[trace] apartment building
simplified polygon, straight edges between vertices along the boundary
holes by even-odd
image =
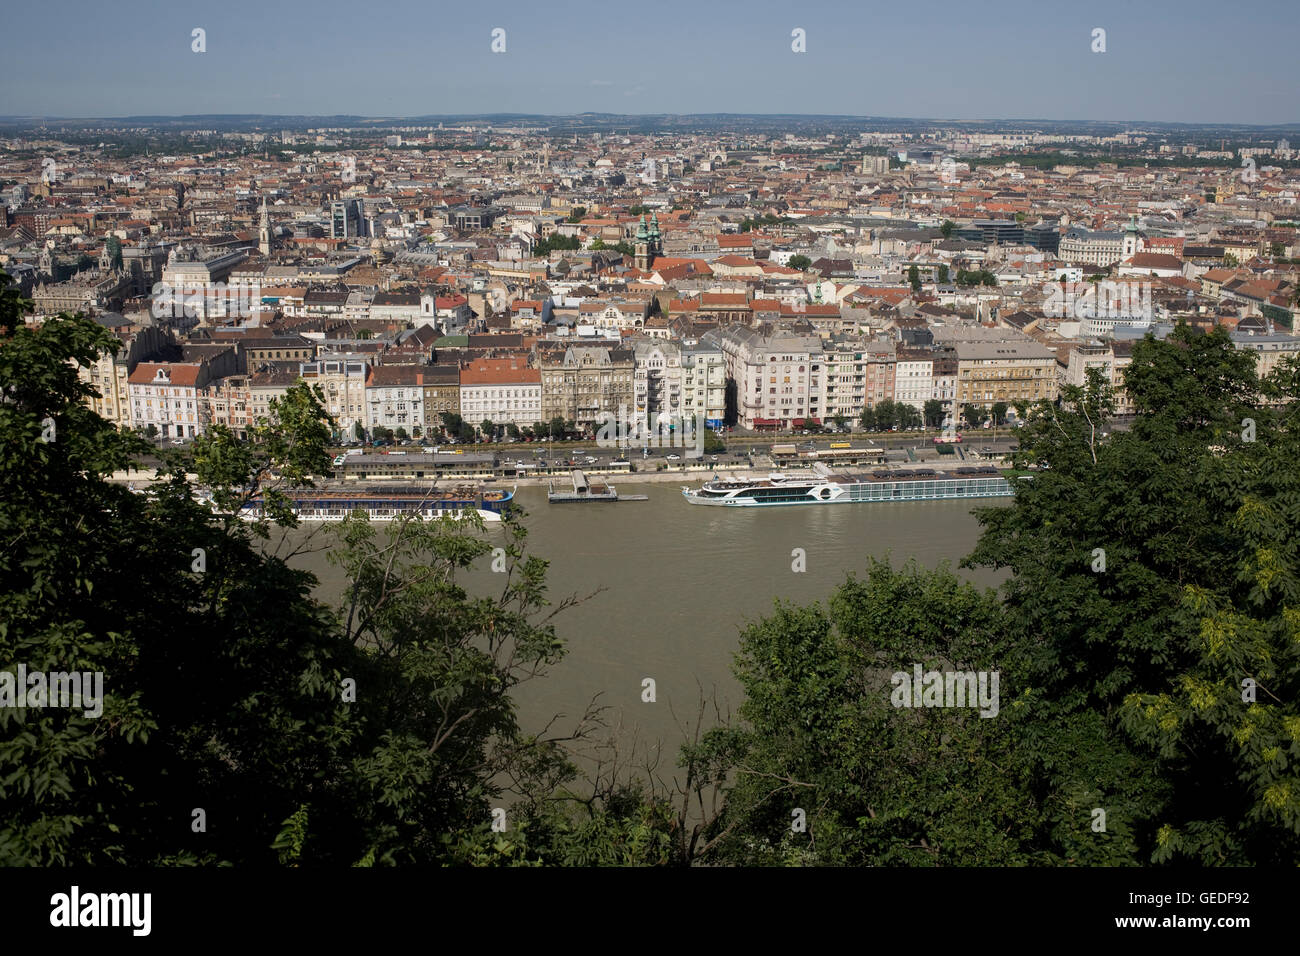
[[[89,366],[77,366],[80,381],[95,387],[97,394],[87,399],[88,407],[102,417],[122,427],[130,427],[132,423],[131,406],[129,399],[129,376],[142,361],[161,361],[166,350],[175,343],[167,330],[156,327],[144,327],[128,332],[122,332],[117,336],[122,346],[115,354],[105,351]]]
[[[1132,360],[1132,341],[1118,342],[1090,343],[1076,346],[1071,349],[1066,364],[1060,375],[1060,386],[1086,386],[1088,370],[1097,369],[1112,389],[1115,412],[1119,414],[1133,414],[1133,408],[1131,400],[1124,389],[1124,371]]]
[[[204,428],[199,409],[199,390],[208,384],[211,374],[207,363],[142,363],[128,377],[128,391],[133,427],[148,430],[151,426],[164,438],[191,438],[203,434]]]
[[[284,397],[290,387],[299,380],[299,368],[297,363],[268,364],[248,375],[249,383],[249,419],[253,424],[270,418],[270,404],[272,399],[280,400]]]
[[[542,422],[558,417],[576,422],[580,427],[599,428],[601,411],[618,416],[620,409],[627,409],[629,414],[635,409],[634,354],[632,349],[616,347],[576,345],[565,348],[538,348],[538,364],[542,385]]]
[[[1058,392],[1057,365],[1055,352],[1027,339],[1023,342],[958,342],[953,345],[958,361],[957,392],[955,398],[958,408],[967,404],[987,409],[997,402],[1034,402],[1041,399],[1054,400]]]
[[[443,414],[461,415],[460,394],[460,365],[437,365],[424,367],[422,383],[426,431],[435,433],[443,426]]]
[[[658,416],[663,415],[673,418],[681,414],[682,396],[682,361],[680,348],[669,341],[637,340],[633,345],[634,366],[633,370],[634,404],[630,410],[635,412],[639,420],[658,421]]]
[[[944,425],[956,420],[955,398],[958,378],[959,362],[954,352],[948,349],[940,349],[935,352],[932,361],[932,399],[940,401],[943,405]]]
[[[700,341],[721,349],[729,378],[734,383],[736,423],[743,428],[788,428],[810,423],[819,423],[825,413],[825,354],[819,338],[782,329],[769,333],[748,327],[731,326],[706,333]]]
[[[895,344],[886,342],[873,342],[866,349],[866,375],[864,403],[866,407],[873,407],[885,399],[894,400],[895,392],[897,358]]]
[[[308,384],[321,387],[326,409],[335,420],[335,428],[340,435],[349,438],[355,435],[357,425],[365,428],[367,424],[366,385],[370,365],[363,357],[342,355],[299,363],[299,374]]]
[[[479,358],[460,369],[460,394],[461,414],[467,422],[478,427],[486,419],[498,425],[512,423],[522,428],[543,420],[541,372],[528,366],[523,357]]]
[[[256,419],[253,415],[253,406],[250,375],[233,375],[212,380],[198,390],[199,416],[205,432],[213,425],[226,426],[237,438],[244,439],[248,437],[250,428],[256,424]]]
[[[423,380],[423,368],[415,365],[380,365],[369,368],[366,383],[366,427],[370,429],[381,427],[394,430],[403,429],[407,435],[418,437],[424,433],[426,425]]]
[[[925,403],[933,398],[934,383],[933,368],[933,353],[927,349],[899,347],[896,353],[894,396],[896,402],[909,405],[923,412]]]
[[[824,347],[826,366],[826,386],[825,417],[828,421],[839,415],[850,421],[856,421],[865,409],[867,392],[866,375],[868,362],[867,344],[858,338],[833,337]]]
[[[1099,266],[1109,266],[1124,257],[1125,233],[1118,231],[1113,232],[1093,231],[1080,228],[1072,228],[1061,238],[1057,256],[1069,264],[1089,264]]]
[[[684,417],[702,417],[707,427],[718,429],[724,425],[726,410],[726,369],[724,357],[721,350],[703,346],[683,347],[681,353],[682,375],[682,397],[681,410]]]

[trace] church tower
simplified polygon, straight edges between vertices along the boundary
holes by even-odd
[[[1122,258],[1129,259],[1145,247],[1144,238],[1138,228],[1135,215],[1132,215],[1125,229],[1122,247]]]
[[[271,226],[265,196],[262,201],[258,237],[258,249],[264,257],[269,258],[271,254]]]
[[[648,271],[650,267],[650,238],[644,214],[642,213],[635,237],[634,255],[635,267],[641,271]]]

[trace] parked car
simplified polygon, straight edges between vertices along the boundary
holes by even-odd
[[[666,456],[667,460],[671,461],[675,461],[680,460],[680,456],[676,454],[670,454]]]

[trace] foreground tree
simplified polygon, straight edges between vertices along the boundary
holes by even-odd
[[[345,604],[334,610],[311,596],[318,581],[289,562],[304,533],[275,540],[274,527],[295,523],[277,506],[259,523],[234,519],[238,505],[255,492],[274,505],[276,488],[310,483],[330,430],[316,395],[303,385],[291,389],[253,443],[241,443],[219,428],[184,452],[168,452],[161,480],[145,495],[107,479],[153,450],[90,411],[76,371],[116,342],[90,320],[62,317],[0,342],[0,469],[7,493],[0,500],[0,654],[8,673],[78,671],[102,674],[102,712],[90,701],[83,707],[0,706],[0,865],[62,864],[511,862],[520,850],[490,831],[490,808],[512,798],[535,801],[571,775],[558,743],[519,730],[510,691],[521,681],[539,675],[563,653],[547,608],[543,562],[524,556],[522,527],[509,521],[499,596],[471,599],[457,579],[492,550],[472,521],[394,522],[385,541],[357,518],[343,524],[335,553],[350,581]],[[203,476],[205,496],[189,483],[192,472]]]
[[[1038,643],[1032,680],[1043,714],[1029,752],[1038,753],[1038,774],[1049,790],[1109,809],[1108,826],[1125,825],[1135,842],[1133,863],[1183,861],[1206,864],[1292,863],[1300,854],[1300,742],[1298,613],[1300,481],[1293,464],[1300,453],[1300,375],[1287,364],[1266,384],[1256,380],[1253,352],[1236,350],[1222,329],[1206,336],[1181,325],[1163,342],[1149,337],[1137,345],[1124,382],[1138,413],[1131,430],[1100,437],[1112,403],[1105,383],[1094,374],[1087,387],[1066,389],[1060,409],[1040,404],[1021,433],[1022,461],[1045,460],[1051,467],[1019,487],[1015,507],[980,511],[985,533],[970,562],[1011,570],[1005,598],[1015,628]],[[1261,390],[1270,400],[1290,402],[1280,410],[1257,403]]]

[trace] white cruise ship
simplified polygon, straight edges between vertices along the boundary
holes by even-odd
[[[695,490],[684,486],[683,495],[690,504],[735,507],[930,500],[1010,496],[1014,493],[1011,485],[997,468],[990,467],[962,467],[947,472],[925,469],[890,471],[878,470],[863,474],[841,474],[818,468],[806,475],[773,473],[765,478],[714,478]]]

